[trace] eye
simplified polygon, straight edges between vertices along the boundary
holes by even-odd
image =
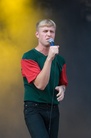
[[[49,31],[47,30],[42,31],[45,32],[45,33]]]
[[[52,30],[49,32],[54,33],[54,31]]]

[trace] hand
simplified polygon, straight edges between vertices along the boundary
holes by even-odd
[[[57,96],[57,100],[60,101],[62,101],[64,99],[65,87],[66,89],[65,85],[61,85],[63,86],[58,86],[54,89],[58,91],[58,94],[55,96]]]
[[[49,53],[48,54],[48,58],[53,60],[55,56],[55,55],[59,53],[59,46],[50,46]]]

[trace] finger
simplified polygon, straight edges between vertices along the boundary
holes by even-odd
[[[61,101],[65,98],[63,97],[58,97],[57,100],[59,101]]]
[[[59,101],[63,100],[64,96],[63,92],[61,95],[57,96],[57,100]]]
[[[62,95],[64,93],[61,91],[59,91],[57,95],[57,97]]]
[[[56,96],[58,97],[62,95],[62,93],[58,93]]]
[[[57,96],[57,98],[62,98],[63,97],[62,93],[61,95]]]
[[[55,91],[56,89],[58,92],[59,88],[60,87],[55,87]]]

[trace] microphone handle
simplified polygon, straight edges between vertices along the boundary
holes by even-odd
[[[50,46],[54,46],[54,42],[52,42],[54,41],[50,42]]]

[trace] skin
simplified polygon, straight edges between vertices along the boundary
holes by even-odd
[[[47,58],[44,64],[43,68],[34,81],[35,82],[33,82],[36,87],[41,90],[44,90],[48,83],[49,82],[50,74],[51,66],[53,58],[54,60],[55,55],[59,53],[59,47],[58,45],[54,46],[49,47],[51,46],[50,45],[48,41],[51,38],[55,39],[55,28],[52,26],[49,27],[45,26],[43,27],[39,27],[39,28],[36,32],[36,34],[35,34],[38,40],[38,44],[36,48],[35,49],[37,50],[46,56],[47,56]],[[55,90],[56,89],[58,91],[57,98],[58,101],[62,101],[64,97],[65,87],[66,89],[65,85],[60,85],[62,86],[56,86]]]

